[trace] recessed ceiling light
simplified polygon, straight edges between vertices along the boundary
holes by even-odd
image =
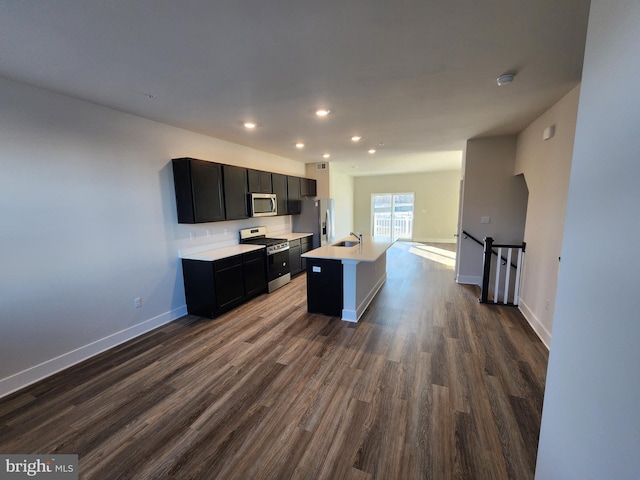
[[[330,154],[329,153],[325,153],[321,156],[324,156],[322,157],[326,159],[330,158]]]
[[[351,139],[354,142],[358,142],[363,137],[359,136],[352,136]]]
[[[248,121],[243,123],[243,126],[248,129],[253,129],[257,127],[257,123],[255,122]]]
[[[301,142],[299,142],[295,144],[296,148],[300,149],[304,148],[305,144]]]
[[[376,153],[376,149],[372,149],[374,148],[368,150],[369,155],[370,154],[372,154]]]
[[[327,116],[330,112],[330,110],[328,109],[320,109],[316,111],[316,115],[322,117],[323,117]]]

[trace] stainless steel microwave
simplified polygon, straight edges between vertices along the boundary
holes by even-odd
[[[276,194],[258,193],[249,193],[251,212],[251,216],[254,217],[273,216],[277,215],[277,201]]]

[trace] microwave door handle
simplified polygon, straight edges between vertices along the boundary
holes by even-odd
[[[276,199],[272,197],[270,198],[271,206],[271,211],[273,212],[277,212],[277,210]]]

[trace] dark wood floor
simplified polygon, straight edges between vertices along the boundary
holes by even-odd
[[[533,479],[548,352],[515,308],[478,305],[476,289],[455,284],[453,269],[411,253],[408,244],[397,244],[388,253],[388,280],[358,325],[307,313],[304,275],[270,295],[265,295],[213,321],[188,316],[41,382],[0,401],[0,453],[79,453],[80,478],[273,479]]]

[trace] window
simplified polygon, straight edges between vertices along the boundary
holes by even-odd
[[[371,201],[372,211],[373,238],[380,238],[389,239],[393,241],[401,239],[411,240],[413,233],[413,225],[414,193],[377,193],[372,195]]]

